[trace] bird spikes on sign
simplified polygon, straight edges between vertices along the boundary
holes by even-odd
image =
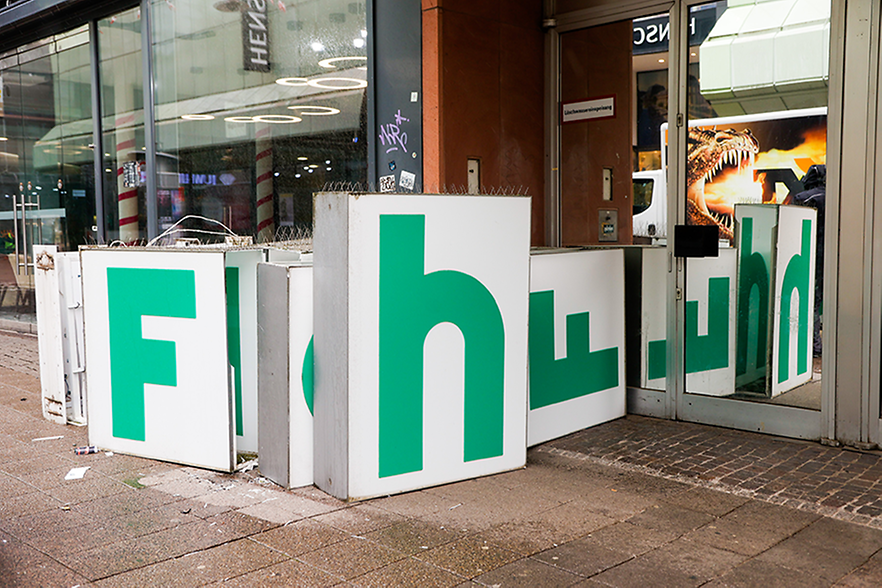
[[[465,195],[498,196],[528,196],[528,188],[524,186],[504,186],[488,187],[482,186],[476,194],[470,194],[466,186],[460,185],[445,185],[436,193],[442,195]],[[367,193],[379,193],[376,184],[371,182],[364,183],[340,181],[342,182],[328,182],[323,185],[322,192]],[[389,192],[383,192],[389,194],[414,194],[414,191],[400,190]]]

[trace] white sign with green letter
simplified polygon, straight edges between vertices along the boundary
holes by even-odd
[[[229,471],[234,463],[231,393],[227,343],[224,252],[218,251],[187,252],[126,249],[86,249],[81,252],[86,333],[86,348],[89,383],[88,407],[90,443],[102,448],[157,459]]]
[[[817,213],[813,208],[790,206],[780,206],[777,237],[775,293],[773,327],[775,334],[772,352],[772,397],[809,381],[812,377],[812,365],[816,244],[816,233],[815,229]]]
[[[317,195],[315,242],[315,484],[339,498],[360,498],[395,493],[522,467],[526,458],[526,370],[529,273],[530,199],[522,197],[377,195],[326,193]]]
[[[529,326],[529,388],[528,447],[557,437],[625,415],[625,385],[624,255],[623,250],[605,250],[535,253],[531,256],[531,282]]]
[[[686,259],[685,347],[686,392],[717,396],[731,395],[735,390],[735,294],[736,250],[729,248],[719,250],[719,257]],[[665,389],[667,368],[665,305],[666,267],[664,249],[646,249],[643,254],[642,314],[643,326],[643,386],[652,389]]]
[[[236,437],[236,447],[238,452],[256,453],[258,449],[258,418],[257,393],[258,377],[257,354],[257,264],[265,260],[266,254],[262,249],[227,251],[225,255],[227,300],[228,353],[232,371],[234,406],[234,422]]]

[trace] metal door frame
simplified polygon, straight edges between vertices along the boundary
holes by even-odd
[[[685,296],[680,300],[672,300],[678,291],[685,292],[684,259],[674,259],[677,268],[676,275],[669,280],[669,314],[668,327],[669,341],[669,369],[680,376],[676,382],[669,382],[668,392],[676,401],[676,419],[791,437],[822,440],[834,436],[830,428],[835,367],[830,359],[836,354],[827,347],[830,331],[835,330],[836,317],[825,317],[825,359],[820,411],[692,394],[687,394],[685,384],[685,321],[681,319],[685,311]],[[676,119],[680,123],[674,129],[670,150],[669,170],[677,170],[669,174],[669,195],[676,194],[673,198],[669,197],[669,218],[681,223],[685,222],[685,186],[687,119],[688,112],[685,70],[688,57],[680,33],[687,30],[690,7],[707,3],[707,0],[677,0],[675,8],[677,24],[675,33],[672,14],[670,63],[673,71],[675,65],[682,73],[670,82],[677,82],[676,99],[669,102],[676,110],[669,115],[670,120]],[[841,104],[834,89],[839,81],[831,79],[828,103],[828,129],[837,129],[835,122],[841,109]],[[842,25],[842,3],[831,2],[831,46],[842,36],[836,34]],[[838,193],[828,180],[827,201],[827,223],[837,207]],[[827,161],[837,161],[841,142],[828,140]],[[826,260],[837,258],[835,245],[827,244]],[[831,277],[837,270],[835,263],[827,267]],[[836,67],[829,67],[832,79]],[[676,305],[676,312],[671,314],[670,307]],[[673,246],[673,239],[669,239],[669,247]],[[834,48],[830,55],[838,54]]]

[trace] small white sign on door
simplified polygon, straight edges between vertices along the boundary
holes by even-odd
[[[561,121],[563,123],[615,117],[615,96],[601,97],[583,101],[566,103],[562,104]]]

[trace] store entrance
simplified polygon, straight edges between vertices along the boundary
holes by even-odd
[[[625,248],[626,264],[627,375],[629,411],[805,438],[820,438],[822,410],[819,331],[821,327],[823,270],[823,177],[826,154],[827,50],[808,56],[799,47],[829,45],[829,5],[813,14],[784,11],[775,25],[776,61],[770,78],[741,58],[759,60],[769,16],[759,4],[729,7],[727,2],[675,2],[670,13],[653,13],[560,32],[559,245]]]
[[[686,3],[680,7],[678,16],[684,24],[708,19],[704,14],[713,14],[717,21],[701,43],[680,41],[680,53],[688,64],[684,96],[686,124],[678,129],[686,154],[677,163],[682,173],[679,197],[688,241],[696,239],[699,231],[715,234],[715,255],[678,259],[684,274],[685,320],[684,346],[685,390],[678,398],[677,417],[801,437],[820,438],[823,262],[826,163],[827,85],[830,2],[814,3],[809,9],[792,1],[790,9],[772,15],[760,3],[729,7],[720,2]],[[770,48],[770,34],[775,60],[762,59]]]

